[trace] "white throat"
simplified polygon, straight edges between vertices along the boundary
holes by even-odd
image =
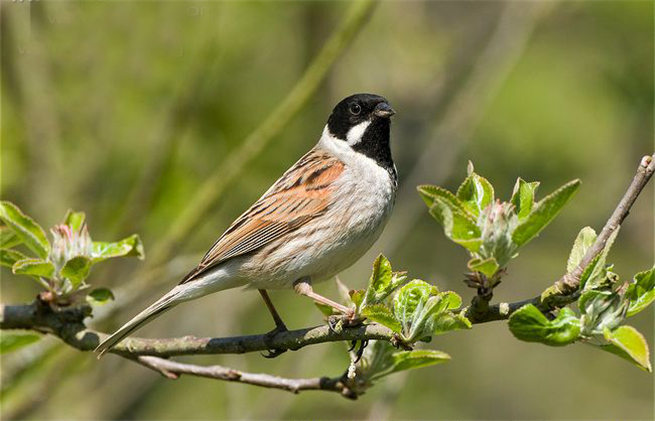
[[[361,142],[363,136],[366,130],[372,122],[369,120],[361,123],[353,127],[348,131],[346,139],[349,145],[353,146]]]

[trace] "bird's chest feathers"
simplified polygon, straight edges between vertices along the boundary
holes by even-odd
[[[346,161],[345,169],[336,186],[334,193],[333,208],[329,210],[338,225],[337,230],[348,236],[361,237],[365,238],[370,236],[377,238],[391,212],[395,198],[395,186],[387,170],[383,169],[371,159],[357,154]]]

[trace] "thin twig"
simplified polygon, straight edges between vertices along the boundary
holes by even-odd
[[[142,365],[160,373],[170,379],[175,379],[184,374],[227,381],[236,382],[288,391],[296,394],[302,391],[313,390],[333,391],[339,393],[348,398],[357,399],[357,394],[348,387],[342,376],[332,378],[326,377],[305,378],[293,379],[258,373],[249,373],[217,365],[207,366],[202,366],[177,362],[151,356],[140,356],[134,360]]]
[[[588,250],[575,269],[561,277],[552,287],[554,293],[549,295],[548,301],[543,301],[541,295],[530,299],[511,303],[500,303],[489,307],[485,314],[477,314],[472,322],[479,323],[507,319],[515,311],[527,304],[533,304],[543,311],[552,310],[554,306],[560,308],[577,300],[578,296],[577,291],[580,284],[580,278],[586,268],[602,251],[611,235],[617,230],[628,215],[637,198],[655,172],[655,155],[645,156],[641,159],[635,175],[622,198],[593,244]],[[467,315],[472,312],[471,308],[468,308]]]
[[[128,338],[117,345],[111,352],[136,361],[158,371],[171,378],[184,373],[294,391],[305,390],[327,390],[338,391],[348,397],[356,397],[357,393],[342,384],[338,384],[340,380],[325,378],[303,379],[284,379],[262,374],[243,373],[220,366],[205,367],[168,361],[161,358],[179,355],[222,354],[237,354],[271,349],[294,350],[310,345],[329,342],[360,340],[392,340],[394,335],[391,330],[375,323],[352,328],[346,328],[336,332],[325,326],[321,326],[278,333],[272,337],[268,335],[253,335],[225,338],[202,338],[188,337],[164,339],[150,339]],[[0,305],[0,329],[28,329],[57,336],[69,345],[83,351],[93,350],[106,335],[87,328],[83,321],[91,315],[91,308],[86,306],[58,309],[54,309],[48,304],[36,299],[35,303],[24,305]],[[588,264],[602,251],[608,238],[622,223],[639,195],[655,171],[655,156],[646,156],[641,161],[636,174],[622,199],[598,237],[577,268],[554,285],[558,286],[564,279],[568,288],[578,287],[580,275]],[[513,311],[528,303],[532,303],[543,308],[541,296],[528,300],[511,303],[501,303],[490,307],[484,316],[474,318],[471,322],[476,323],[507,319]],[[560,294],[565,303],[558,302],[558,307],[576,299],[577,294],[567,291]]]

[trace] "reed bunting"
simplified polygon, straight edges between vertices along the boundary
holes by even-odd
[[[294,288],[296,292],[333,308],[343,314],[352,315],[352,310],[314,292],[311,284],[328,279],[350,266],[368,250],[380,235],[393,209],[397,187],[397,175],[390,149],[390,118],[395,112],[384,97],[371,94],[356,94],[341,100],[333,110],[317,144],[277,180],[268,191],[235,221],[212,246],[198,265],[174,288],[103,341],[96,349],[102,355],[129,334],[178,304],[219,291],[242,286],[259,290],[276,324],[275,332],[287,330],[267,294],[268,289]]]

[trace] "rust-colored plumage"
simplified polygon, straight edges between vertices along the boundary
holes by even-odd
[[[344,170],[344,164],[328,152],[315,148],[305,155],[291,168],[255,203],[236,220],[214,244],[202,259],[199,265],[182,280],[181,284],[191,281],[212,267],[231,258],[252,252],[281,237],[292,232],[326,211],[330,202],[330,194],[332,184]]]

